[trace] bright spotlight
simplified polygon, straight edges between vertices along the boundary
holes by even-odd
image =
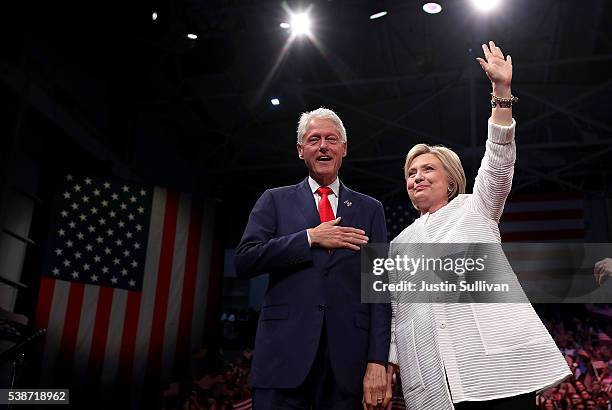
[[[152,15],[152,20],[155,21],[157,20],[158,16],[157,12],[153,12]]]
[[[371,20],[380,18],[388,14],[388,12],[386,11],[383,11],[375,13],[371,15],[370,15],[369,19]]]
[[[472,0],[472,2],[477,9],[484,11],[488,11],[492,9],[498,5],[499,1],[500,0]]]
[[[188,36],[187,37],[190,39],[194,40],[198,38],[198,36],[196,34],[190,33],[186,35]]]
[[[310,23],[311,25],[310,19],[307,12],[292,14],[291,19],[291,24],[290,24],[292,31],[292,35],[295,36],[306,35],[310,35]]]
[[[422,7],[423,11],[429,14],[437,14],[441,12],[442,8],[440,4],[435,2],[428,2],[422,5],[424,6]]]
[[[277,106],[281,103],[280,102],[278,98],[274,98],[270,100],[272,105]]]
[[[285,22],[281,22],[280,25],[281,28],[286,29],[288,29],[292,26],[289,23]]]

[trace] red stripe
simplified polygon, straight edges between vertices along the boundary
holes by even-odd
[[[127,389],[131,381],[134,355],[138,326],[138,320],[141,302],[142,292],[128,292],[125,314],[123,324],[121,343],[119,355],[118,372],[117,382],[120,387]]]
[[[108,335],[110,318],[114,291],[114,287],[100,286],[96,313],[92,338],[92,343],[90,351],[88,367],[88,382],[92,385],[99,385],[101,372],[103,363]]]
[[[166,201],[159,266],[152,320],[152,324],[146,372],[145,376],[146,384],[144,391],[148,393],[149,388],[157,388],[159,377],[159,371],[161,364],[164,334],[167,314],[168,297],[170,288],[170,283],[173,260],[178,212],[179,193],[168,190]]]
[[[569,229],[567,230],[541,231],[523,232],[510,232],[501,234],[502,242],[515,241],[529,241],[534,242],[546,240],[580,239],[584,239],[584,229]]]
[[[583,198],[585,197],[584,193],[576,192],[566,192],[562,193],[541,193],[525,194],[515,195],[508,199],[511,203],[517,202],[540,202],[544,201],[549,202],[556,202],[585,199]]]
[[[64,322],[63,332],[60,347],[60,359],[58,363],[65,375],[72,374],[72,369],[74,356],[74,352],[76,344],[84,295],[85,284],[81,283],[71,283]],[[61,376],[58,380],[68,380]]]
[[[188,236],[185,266],[183,287],[182,291],[180,312],[175,355],[175,366],[174,368],[175,376],[181,375],[187,368],[185,359],[188,355],[190,349],[193,311],[200,244],[202,232],[202,208],[199,206],[194,206],[191,211]]]
[[[42,276],[40,283],[35,320],[35,328],[47,328],[48,326],[49,319],[56,280],[45,276]]]
[[[584,219],[584,211],[581,209],[570,209],[568,210],[544,211],[526,212],[504,213],[500,222],[525,221],[553,220],[574,219]]]

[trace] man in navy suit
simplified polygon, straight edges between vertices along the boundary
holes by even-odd
[[[362,399],[370,407],[382,405],[387,385],[385,370],[390,340],[390,306],[386,304],[360,304],[360,246],[369,242],[380,243],[387,241],[384,212],[380,202],[366,195],[350,190],[338,180],[338,171],[347,152],[346,131],[339,117],[331,110],[320,108],[301,115],[298,127],[297,152],[309,170],[309,177],[298,184],[265,191],[253,208],[235,256],[237,274],[244,279],[263,274],[269,274],[269,282],[259,320],[251,378],[254,396],[254,409],[357,409],[362,407]]]

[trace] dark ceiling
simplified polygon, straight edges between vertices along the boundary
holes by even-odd
[[[402,168],[404,155],[415,142],[442,143],[457,150],[471,179],[483,152],[490,86],[475,59],[483,42],[492,39],[514,58],[513,92],[521,99],[515,110],[519,156],[513,192],[568,191],[609,196],[611,188],[612,130],[612,2],[604,0],[502,0],[494,14],[476,13],[469,0],[442,0],[443,12],[435,16],[423,13],[420,1],[357,1],[335,0],[285,4],[295,10],[311,5],[316,41],[301,39],[284,48],[289,34],[278,26],[287,16],[280,1],[177,1],[169,2],[82,3],[70,6],[49,2],[21,7],[12,23],[3,26],[2,80],[18,94],[24,78],[32,82],[44,97],[32,97],[32,105],[100,159],[113,162],[120,176],[215,196],[223,202],[230,243],[235,241],[257,196],[268,187],[297,183],[307,174],[295,151],[295,130],[299,113],[322,106],[334,109],[342,118],[348,131],[349,151],[340,176],[347,185],[388,202],[405,200]],[[390,13],[382,19],[368,20],[370,13],[384,9]],[[186,38],[188,31],[198,35],[197,41]],[[280,106],[269,104],[272,97],[280,98]],[[159,13],[156,22],[151,19],[152,11]]]

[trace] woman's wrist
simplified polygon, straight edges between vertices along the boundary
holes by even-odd
[[[506,84],[498,84],[492,83],[492,91],[495,96],[501,98],[510,98],[511,96],[511,88],[510,84],[504,85]]]

